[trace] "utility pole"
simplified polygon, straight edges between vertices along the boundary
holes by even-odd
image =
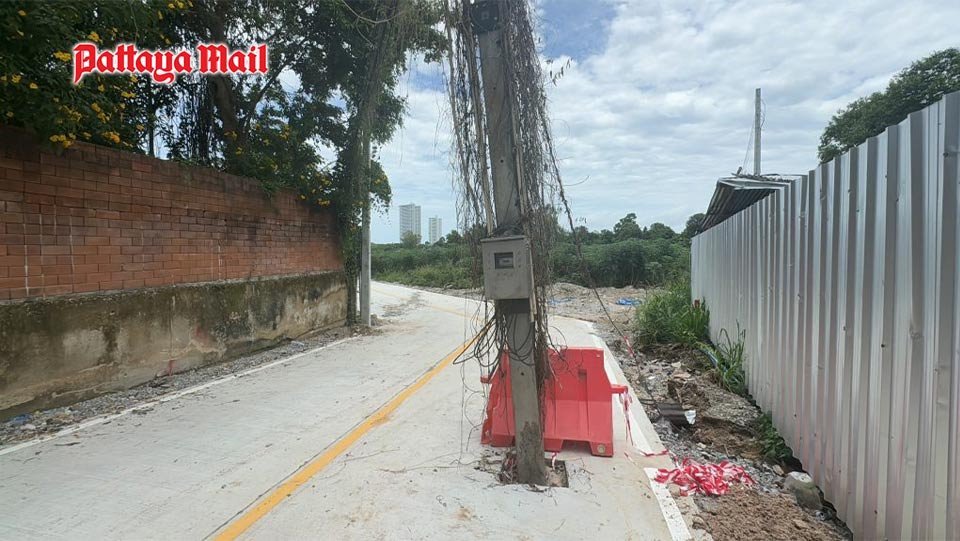
[[[755,94],[755,121],[754,132],[755,136],[754,153],[754,175],[759,176],[761,175],[761,130],[762,126],[761,119],[761,89],[756,87]]]
[[[516,159],[518,151],[513,130],[513,104],[509,97],[506,59],[502,39],[501,18],[509,12],[499,10],[511,0],[480,0],[471,7],[472,25],[478,40],[484,100],[487,117],[487,138],[490,157],[497,231],[504,236],[522,234],[521,188]],[[540,406],[534,355],[534,327],[532,319],[530,298],[497,300],[495,306],[498,319],[506,324],[506,339],[509,352],[512,401],[514,410],[515,444],[518,472],[518,480],[522,483],[545,484],[546,480]]]
[[[362,213],[360,280],[359,292],[360,296],[359,308],[360,316],[360,323],[367,326],[371,325],[371,309],[370,305],[371,293],[371,270],[370,205],[370,163],[371,159],[370,150],[370,138],[369,133],[364,133],[363,165],[364,183],[364,199]]]
[[[383,22],[377,24],[377,45],[368,67],[368,72],[357,117],[359,124],[356,141],[363,145],[354,163],[354,169],[364,176],[359,181],[362,185],[363,202],[361,220],[361,243],[359,289],[359,301],[360,323],[369,326],[371,322],[370,305],[371,260],[370,251],[370,214],[371,184],[370,171],[371,157],[370,148],[372,128],[380,94],[384,83],[383,64],[389,61],[386,57],[389,53],[388,44],[397,31],[394,16],[398,10],[399,0],[394,0],[383,12]]]

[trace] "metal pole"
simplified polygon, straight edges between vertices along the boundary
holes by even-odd
[[[757,88],[755,91],[755,121],[754,132],[755,136],[754,155],[754,175],[759,176],[761,175],[761,99],[761,89]]]
[[[360,293],[360,323],[367,326],[371,325],[370,293],[371,281],[370,212],[370,167],[370,143],[369,134],[365,134],[364,146],[365,166],[363,170],[365,187],[364,192],[364,203],[362,211],[361,254]]]
[[[504,52],[500,27],[500,2],[496,0],[484,0],[474,4],[471,15],[479,46],[487,129],[497,226],[497,230],[506,235],[520,233],[522,218],[514,136],[512,121],[512,105],[509,100]],[[511,385],[515,427],[518,479],[521,483],[544,484],[546,480],[540,406],[533,351],[535,339],[530,299],[496,301],[496,313],[507,324],[506,338],[510,356]]]

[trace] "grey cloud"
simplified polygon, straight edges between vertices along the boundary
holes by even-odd
[[[753,88],[763,86],[766,109],[764,132],[764,172],[804,173],[816,165],[816,147],[820,132],[835,111],[857,97],[882,89],[895,72],[935,50],[959,45],[956,21],[960,20],[960,2],[931,0],[910,2],[797,2],[643,1],[618,3],[599,53],[570,63],[558,84],[547,88],[560,165],[576,215],[592,228],[609,228],[625,213],[636,212],[641,223],[663,222],[680,229],[689,215],[705,209],[717,177],[730,173],[743,163],[753,115]],[[412,200],[423,205],[423,217],[441,214],[446,230],[454,227],[454,207],[449,168],[449,126],[445,119],[446,98],[442,91],[411,88],[405,129],[383,150],[384,163],[392,181],[397,204]],[[396,217],[375,224],[375,242],[396,241]],[[425,73],[440,74],[437,66],[418,66]],[[560,40],[563,36],[546,28],[543,34]],[[568,59],[560,58],[549,67],[561,65]],[[549,11],[549,0],[538,8]]]

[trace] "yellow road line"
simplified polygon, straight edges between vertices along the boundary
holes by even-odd
[[[237,538],[318,473],[349,448],[372,428],[386,421],[390,414],[412,395],[424,386],[435,376],[454,361],[458,356],[475,342],[478,337],[475,336],[452,352],[431,368],[412,384],[405,388],[390,401],[364,420],[348,434],[333,444],[328,450],[305,465],[265,497],[255,506],[227,525],[214,539],[220,541],[233,540]]]

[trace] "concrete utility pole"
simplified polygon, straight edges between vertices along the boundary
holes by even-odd
[[[490,156],[497,230],[502,235],[515,235],[521,232],[521,193],[516,160],[517,147],[513,132],[512,105],[508,97],[507,76],[500,20],[506,12],[501,12],[500,0],[481,0],[472,6],[471,16],[473,27],[478,39],[485,109],[487,116],[487,137]],[[495,311],[503,317],[507,326],[506,338],[510,356],[510,369],[518,470],[518,480],[522,483],[546,484],[540,405],[534,359],[534,329],[531,312],[531,304],[529,299],[496,300]]]
[[[359,308],[360,316],[360,321],[362,325],[370,326],[371,322],[370,290],[371,282],[370,209],[370,192],[369,188],[371,180],[369,177],[370,173],[370,139],[369,134],[364,134],[365,138],[364,143],[364,179],[365,185],[364,194],[365,198],[362,213],[360,280],[359,292],[360,296]]]
[[[758,87],[755,91],[755,121],[754,132],[755,136],[754,155],[754,175],[759,176],[761,175],[761,130],[762,126],[761,119],[761,89]]]

